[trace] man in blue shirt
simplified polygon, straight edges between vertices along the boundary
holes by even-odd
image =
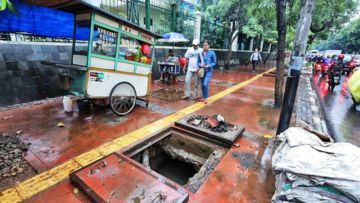
[[[202,101],[206,103],[206,100],[209,96],[209,85],[213,70],[217,62],[216,55],[214,51],[210,50],[210,44],[208,40],[205,40],[203,44],[203,52],[201,53],[202,57],[200,55],[198,58],[198,64],[200,68],[204,68],[204,76],[202,80],[202,86],[203,98],[199,100]]]

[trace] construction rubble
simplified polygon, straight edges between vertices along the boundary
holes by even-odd
[[[335,143],[330,139],[330,141],[324,141],[323,137],[302,128],[296,127],[289,129],[278,136],[280,143],[273,156],[272,161],[273,170],[276,174],[276,190],[271,202],[360,202],[360,148],[352,144],[339,142]]]
[[[225,133],[230,131],[234,131],[238,129],[238,127],[229,123],[226,122],[224,117],[220,114],[218,114],[216,115],[210,116],[194,115],[189,118],[187,122],[188,124],[205,129],[208,129],[214,132],[219,133]]]

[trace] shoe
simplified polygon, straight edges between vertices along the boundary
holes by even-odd
[[[203,98],[199,98],[198,101],[200,102],[204,102],[206,100]]]
[[[181,97],[181,99],[185,100],[189,98],[189,96],[185,96]]]

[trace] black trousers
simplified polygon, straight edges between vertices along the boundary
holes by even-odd
[[[260,62],[257,60],[252,60],[252,63],[253,71],[255,71],[256,65]]]

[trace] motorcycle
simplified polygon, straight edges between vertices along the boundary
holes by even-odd
[[[333,70],[328,73],[330,73],[329,76],[328,85],[328,89],[329,91],[333,91],[336,85],[339,85],[341,80],[341,72],[338,70]]]
[[[346,63],[343,70],[343,74],[346,74],[348,77],[352,71],[353,71],[353,69],[357,67],[357,63],[354,58],[353,60],[352,58],[352,60]]]
[[[321,70],[320,70],[322,78],[323,77],[327,74],[330,69],[332,65],[333,64],[328,64],[322,63],[321,66]]]

